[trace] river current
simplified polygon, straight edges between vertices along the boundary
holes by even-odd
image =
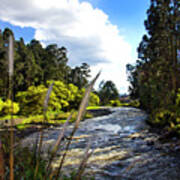
[[[159,135],[150,131],[150,129],[145,121],[147,117],[146,113],[138,109],[132,108],[111,108],[112,113],[108,115],[85,120],[86,121],[81,122],[70,147],[64,166],[64,172],[68,173],[75,168],[77,168],[83,157],[85,149],[90,139],[91,142],[91,148],[94,152],[90,158],[89,158],[85,172],[86,176],[89,175],[97,180],[180,180],[180,160],[179,151],[171,152],[169,150],[172,145],[167,142],[163,143],[159,141]],[[56,140],[61,130],[61,127],[54,128],[45,130],[45,134],[43,148],[46,153],[48,148],[52,147]],[[25,144],[26,143],[32,144],[32,140],[36,138],[37,134],[35,133],[24,139]],[[58,152],[58,156],[54,163],[54,167],[58,166],[63,149],[63,145]],[[67,136],[72,132],[73,124],[68,126],[67,130],[65,134]]]

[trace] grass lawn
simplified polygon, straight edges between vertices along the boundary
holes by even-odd
[[[13,116],[14,121],[16,126],[19,130],[27,128],[33,126],[31,125],[41,124],[45,122],[45,124],[50,125],[54,125],[63,124],[65,123],[67,118],[70,116],[71,112],[48,112],[47,115],[47,119],[48,120],[44,121],[44,116],[42,115],[31,115],[26,117],[24,116],[16,116],[18,115]],[[11,116],[9,115],[1,117],[0,118],[0,122],[5,125],[8,126],[10,125],[10,122]],[[75,121],[77,116],[78,111],[73,111],[73,113],[72,117],[70,121],[71,123]],[[92,118],[93,116],[92,114],[88,113],[86,113],[84,118],[82,119]]]

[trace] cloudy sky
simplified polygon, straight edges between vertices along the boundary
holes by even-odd
[[[104,80],[111,80],[114,82],[121,93],[127,93],[128,85],[126,71],[126,63],[134,63],[137,57],[136,49],[140,41],[142,36],[145,32],[143,22],[146,17],[146,11],[149,5],[149,0],[0,0],[1,7],[0,14],[0,29],[7,27],[11,28],[15,34],[16,39],[22,36],[27,44],[33,38],[41,41],[44,46],[51,43],[56,43],[60,46],[64,46],[68,49],[69,65],[75,66],[85,62],[91,65],[92,75],[93,77],[99,70],[103,70],[99,81]]]

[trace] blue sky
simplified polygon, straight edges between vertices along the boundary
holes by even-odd
[[[127,92],[128,85],[125,67],[126,63],[134,63],[137,56],[136,49],[140,41],[143,34],[145,33],[144,22],[149,4],[148,0],[97,0],[28,0],[24,1],[18,0],[0,0],[2,7],[0,14],[0,29],[7,27],[11,28],[17,40],[22,36],[27,44],[31,39],[35,38],[41,41],[44,46],[50,43],[56,43],[60,46],[66,46],[69,52],[69,64],[72,66],[79,65],[83,62],[86,62],[90,64],[92,68],[92,73],[93,77],[102,68],[102,74],[100,80],[110,80],[114,81],[121,94]]]
[[[133,46],[133,56],[135,57],[137,56],[136,49],[138,45],[141,40],[143,34],[146,33],[144,25],[144,21],[146,18],[146,12],[150,4],[150,0],[86,0],[89,2],[96,8],[100,8],[101,9],[109,15],[109,18],[112,23],[118,25],[122,35],[124,35],[125,39]]]

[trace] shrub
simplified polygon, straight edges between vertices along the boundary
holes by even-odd
[[[115,100],[111,100],[109,104],[110,106],[117,107],[122,106],[121,102],[117,99]]]
[[[20,108],[18,103],[15,102],[11,103],[13,102],[9,99],[7,99],[4,103],[1,99],[0,102],[0,114],[3,115],[7,115],[11,114],[11,113],[15,115],[16,114],[19,112]]]
[[[0,114],[1,114],[4,104],[4,103],[0,98]]]
[[[90,95],[89,106],[96,106],[100,104],[100,100],[99,96],[94,93],[91,92]]]
[[[55,81],[54,82],[52,93],[54,97],[54,101],[51,101],[52,97],[52,94],[50,98],[50,102],[49,106],[53,105],[51,104],[54,103],[58,104],[60,105],[62,109],[66,109],[69,105],[70,98],[71,96],[71,92],[68,88],[67,85],[66,85],[61,81]],[[49,81],[47,82],[48,86],[53,82],[53,81]],[[57,108],[56,111],[58,110]]]
[[[139,100],[133,100],[129,103],[129,107],[130,106],[138,108],[140,107],[140,103]]]
[[[63,110],[63,111],[67,111],[71,109],[76,109],[78,108],[83,97],[85,92],[85,89],[83,88],[79,91],[78,87],[72,84],[67,85],[65,84],[61,81],[54,81],[53,89],[52,90],[49,101],[48,110],[49,111],[54,111],[59,112]],[[42,114],[43,110],[44,100],[48,89],[43,85],[39,85],[41,86],[30,86],[27,91],[19,92],[18,93],[16,97],[21,107],[21,114],[24,115],[31,114],[33,115],[38,114]],[[91,106],[100,104],[99,103],[99,98],[96,94],[92,93],[90,95],[90,99],[89,103]],[[47,83],[49,86],[52,82],[53,81],[48,81]]]
[[[70,85],[69,83],[67,87],[70,92],[68,99],[69,102],[72,102],[76,100],[76,97],[78,93],[78,89],[79,91],[78,87],[73,84],[70,83]]]
[[[161,110],[152,114],[150,118],[153,124],[163,126],[170,126],[172,122],[173,123],[176,123],[176,118],[174,113],[169,110],[163,109],[161,109]]]
[[[20,104],[21,110],[21,114],[25,115],[30,114],[42,114],[43,110],[44,100],[48,89],[43,85],[41,85],[36,87],[34,86],[30,86],[27,91],[19,92],[18,93],[16,97],[18,101]],[[49,110],[61,110],[61,104],[59,104],[57,100],[56,96],[52,91],[50,98],[48,109]]]
[[[83,88],[79,90],[78,89],[77,87],[71,84],[70,83],[71,91],[71,97],[69,103],[70,107],[69,105],[69,109],[76,109],[78,108],[83,97],[85,93],[85,88]],[[89,104],[88,102],[89,106],[95,106],[99,105],[100,101],[99,96],[94,93],[91,92],[90,95]]]

